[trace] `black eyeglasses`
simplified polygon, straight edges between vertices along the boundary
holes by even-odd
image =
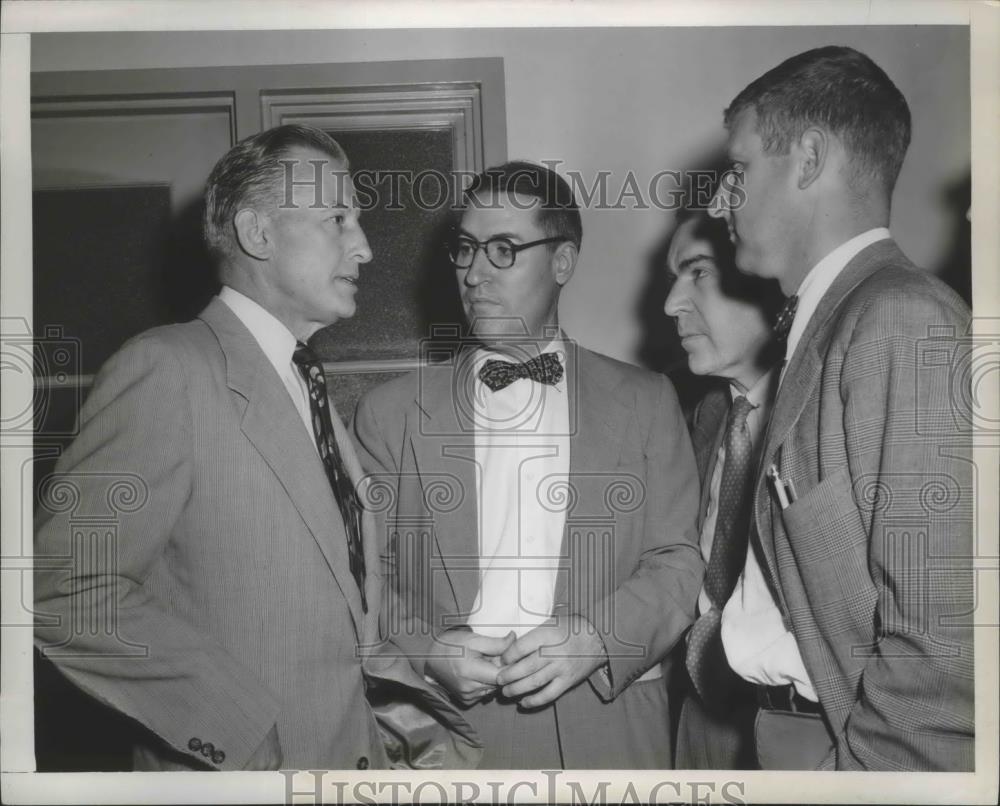
[[[571,240],[564,236],[556,236],[520,244],[516,244],[504,237],[497,237],[481,242],[466,236],[456,236],[447,243],[448,255],[455,268],[466,269],[471,267],[479,249],[483,249],[490,263],[499,270],[513,267],[518,252],[535,246],[557,242]]]

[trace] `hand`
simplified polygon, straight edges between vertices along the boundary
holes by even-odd
[[[491,694],[497,686],[497,674],[500,668],[499,656],[512,645],[516,637],[513,632],[502,638],[488,637],[469,630],[448,630],[435,639],[432,651],[432,657],[428,659],[425,668],[428,674],[444,686],[457,701],[464,705],[469,706]]]
[[[283,762],[283,756],[277,732],[277,726],[273,725],[260,745],[242,768],[249,771],[274,770],[280,769]]]
[[[541,707],[555,700],[567,690],[586,678],[607,661],[606,649],[601,638],[588,620],[577,614],[559,617],[552,623],[536,627],[514,642],[500,657],[504,667],[496,677],[505,697],[520,698],[520,704],[527,709]]]

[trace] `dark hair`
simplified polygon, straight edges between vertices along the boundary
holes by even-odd
[[[790,58],[755,80],[739,93],[724,113],[725,126],[729,129],[741,113],[750,108],[756,113],[756,125],[766,153],[787,153],[791,142],[796,139],[811,125],[819,125],[836,135],[844,144],[852,163],[850,181],[853,188],[864,188],[870,180],[879,183],[887,195],[891,195],[910,141],[911,117],[906,100],[884,71],[867,56],[849,47],[828,46],[807,51]]]
[[[711,217],[704,208],[685,208],[678,212],[671,243],[683,225],[692,222],[692,234],[694,238],[706,241],[712,246],[719,273],[721,289],[725,295],[757,304],[769,322],[774,322],[786,299],[777,280],[743,273],[736,266],[734,250],[727,224],[721,219]]]
[[[263,205],[274,200],[285,170],[282,160],[287,160],[294,148],[311,148],[324,153],[342,165],[345,172],[350,167],[345,153],[336,141],[323,131],[306,125],[290,124],[272,128],[242,140],[225,154],[214,167],[207,181],[203,222],[204,237],[210,250],[217,255],[224,255],[230,252],[232,245],[232,221],[239,210],[248,206]]]
[[[464,195],[465,206],[469,205],[472,196],[497,193],[518,194],[537,199],[542,203],[538,208],[538,223],[549,237],[564,236],[579,249],[582,241],[582,223],[579,209],[569,184],[556,172],[548,167],[525,161],[511,161],[489,169],[475,177]]]

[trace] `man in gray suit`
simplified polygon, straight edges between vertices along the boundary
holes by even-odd
[[[484,741],[483,768],[665,768],[671,761],[668,700],[662,664],[691,621],[703,569],[694,531],[697,483],[692,450],[676,394],[666,377],[618,362],[572,343],[558,327],[558,295],[575,271],[582,233],[580,213],[566,180],[543,166],[513,161],[475,178],[449,252],[473,340],[451,342],[446,359],[377,388],[360,401],[354,425],[363,464],[388,486],[387,552],[403,606],[391,634],[421,668],[468,708],[466,715]]]
[[[359,647],[378,643],[378,610],[382,589],[370,517],[362,512],[354,489],[361,472],[339,418],[328,402],[321,366],[306,343],[318,329],[354,315],[360,267],[371,259],[342,149],[324,132],[301,126],[282,126],[241,141],[220,160],[208,180],[205,217],[207,243],[219,259],[222,289],[195,321],[151,330],[132,339],[104,365],[81,412],[79,436],[62,457],[45,489],[36,524],[36,644],[74,684],[148,728],[148,740],[133,753],[137,769],[370,768],[390,765],[367,694],[369,669],[440,701],[404,662],[360,662]]]
[[[773,402],[781,347],[772,329],[774,317],[784,300],[776,283],[738,273],[725,226],[702,211],[684,213],[671,239],[666,268],[671,287],[663,309],[675,322],[693,374],[718,378],[725,383],[710,390],[694,409],[692,437],[701,485],[698,517],[701,552],[708,571],[698,602],[698,635],[716,617],[733,589],[745,559],[755,466]],[[675,767],[679,769],[756,769],[752,725],[758,706],[753,688],[731,671],[715,631],[709,641],[695,642],[686,656],[691,670],[682,669],[684,697],[679,721]]]
[[[789,301],[777,324],[788,331],[785,358],[754,492],[751,540],[743,575],[721,614],[721,638],[731,667],[755,687],[761,707],[756,722],[756,756],[764,769],[911,770],[963,771],[973,769],[972,510],[969,391],[959,370],[971,312],[953,291],[905,258],[888,231],[891,195],[911,137],[908,103],[884,71],[863,54],[845,47],[823,47],[794,56],[746,86],[725,111],[731,172],[723,181],[714,212],[728,223],[740,270],[778,280]]]

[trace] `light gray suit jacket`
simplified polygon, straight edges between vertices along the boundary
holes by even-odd
[[[665,679],[632,683],[652,666],[661,663],[692,620],[703,571],[695,530],[698,484],[690,442],[676,394],[666,378],[572,346],[567,353],[567,382],[571,430],[569,491],[552,505],[566,505],[567,517],[554,601],[557,611],[581,613],[593,623],[604,640],[610,659],[610,688],[598,672],[556,701],[559,737],[566,767],[668,767],[671,761]],[[392,565],[402,609],[389,633],[418,666],[426,657],[432,635],[465,622],[479,590],[478,527],[470,350],[457,351],[449,362],[400,378],[372,391],[360,401],[354,425],[362,463],[385,490],[382,509],[387,522],[387,559]],[[466,712],[471,723],[500,716],[479,704]]]
[[[821,300],[783,377],[761,456],[761,470],[773,464],[795,485],[799,499],[783,512],[762,473],[758,473],[755,501],[755,528],[765,560],[764,567],[823,707],[834,748],[823,767],[850,770],[969,770],[973,768],[972,517],[973,495],[968,377],[969,311],[957,295],[933,277],[914,268],[891,239],[868,246],[849,263]]]
[[[150,330],[127,343],[102,369],[81,412],[79,436],[60,459],[54,476],[46,482],[36,521],[36,643],[68,678],[92,695],[140,722],[163,740],[162,756],[175,758],[178,751],[223,770],[240,770],[276,722],[286,768],[350,768],[390,764],[369,702],[358,646],[379,646],[378,606],[365,613],[349,564],[344,525],[313,441],[278,376],[250,333],[226,305],[216,298],[195,321]],[[370,515],[364,522],[368,602],[379,603],[383,588]],[[379,675],[427,689],[405,662],[373,661]],[[346,466],[356,480],[361,470],[337,416],[333,417]]]

